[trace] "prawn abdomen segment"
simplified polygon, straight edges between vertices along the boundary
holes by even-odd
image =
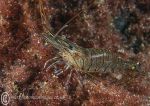
[[[86,71],[91,72],[96,72],[104,70],[106,68],[110,68],[112,66],[114,58],[113,60],[114,57],[115,59],[115,54],[114,56],[111,52],[101,49],[87,49],[87,50],[89,54],[89,59],[86,60],[90,61],[84,64],[88,64],[88,66],[84,68],[86,68]]]
[[[131,60],[126,60],[122,58],[119,54],[108,51],[110,50],[98,49],[87,49],[89,54],[88,55],[90,56],[86,56],[90,59],[86,59],[88,62],[85,61],[85,68],[84,66],[85,71],[90,72],[103,72],[101,73],[105,72],[118,70],[122,69],[120,70],[139,70],[139,66],[138,63],[136,63]]]
[[[137,64],[132,64],[132,61],[127,61],[122,58],[115,53],[113,53],[107,50],[101,49],[87,49],[83,50],[86,51],[81,53],[77,52],[73,53],[66,51],[67,52],[63,52],[62,56],[64,60],[65,60],[71,65],[77,69],[81,70],[85,72],[100,72],[100,73],[117,70],[120,69],[118,70],[122,69],[120,70],[132,69],[136,68],[135,65]]]

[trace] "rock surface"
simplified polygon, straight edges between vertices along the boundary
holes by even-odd
[[[52,70],[47,71],[43,70],[44,64],[47,60],[54,57],[58,52],[51,44],[47,44],[45,40],[40,36],[43,31],[40,14],[40,9],[39,0],[0,0],[0,94],[5,91],[5,92],[9,93],[10,97],[20,97],[20,99],[11,99],[10,105],[15,106],[23,105],[26,106],[68,106],[79,106],[77,105],[93,106],[146,106],[150,105],[150,28],[150,0],[126,0],[128,1],[120,0],[42,0],[46,17],[50,18],[48,21],[50,32],[55,33],[70,19],[82,10],[83,12],[71,22],[67,28],[60,32],[58,36],[64,35],[68,39],[85,48],[102,48],[110,50],[114,52],[119,52],[126,58],[130,58],[141,63],[141,68],[140,72],[131,72],[127,70],[122,76],[117,76],[114,78],[110,75],[101,75],[93,84],[93,80],[85,79],[84,84],[84,90],[73,78],[68,91],[65,89],[64,84],[67,78],[66,77],[67,73],[57,78],[52,76]],[[62,68],[60,64],[57,69]]]

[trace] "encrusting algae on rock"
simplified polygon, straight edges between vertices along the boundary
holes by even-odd
[[[121,50],[122,51],[119,56],[122,55],[123,60],[132,60],[141,64],[141,68],[138,72],[127,69],[125,72],[122,68],[118,73],[112,75],[106,73],[98,75],[91,74],[97,78],[95,79],[81,74],[84,79],[83,90],[76,78],[75,71],[74,69],[69,83],[68,91],[65,90],[64,85],[68,79],[67,75],[69,74],[70,70],[56,77],[53,77],[54,72],[60,72],[59,69],[63,69],[64,63],[56,65],[58,67],[47,70],[42,70],[46,60],[53,58],[59,52],[50,44],[44,44],[46,40],[41,37],[43,31],[38,2],[38,0],[21,1],[15,0],[1,0],[0,3],[0,51],[0,94],[5,91],[11,96],[16,96],[23,95],[31,98],[29,99],[12,99],[10,103],[12,105],[30,105],[28,106],[37,105],[85,105],[90,106],[95,105],[112,105],[116,106],[133,105],[149,105],[150,89],[150,77],[148,73],[150,73],[150,66],[149,61],[150,55],[149,38],[148,34],[149,34],[149,1],[145,0],[143,2],[139,0],[130,1],[116,0],[118,1],[108,0],[97,0],[80,0],[76,1],[66,0],[42,0],[44,4],[44,10],[49,18],[49,28],[52,33],[56,33],[67,21],[83,10],[83,12],[75,19],[62,31],[58,35],[61,39],[61,35],[63,35],[70,41],[84,48],[92,48],[108,50],[114,53],[116,53]],[[117,29],[121,22],[123,30]],[[32,99],[32,97],[42,97],[42,99]],[[119,72],[123,72],[121,74],[117,75]],[[87,5],[91,5],[90,9]],[[144,8],[140,7],[144,4]],[[132,19],[135,22],[131,22]],[[116,75],[116,78],[112,77]]]

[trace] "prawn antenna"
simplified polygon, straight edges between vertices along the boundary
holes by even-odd
[[[68,23],[69,24],[83,12],[85,10],[80,10],[77,14],[70,19],[68,19],[70,20],[66,22],[56,33],[57,34],[53,34],[50,32],[50,28],[48,24],[47,23],[46,13],[44,12],[43,1],[41,0],[39,0],[40,8],[40,12],[42,20],[42,23],[44,27],[44,30],[46,30],[46,32],[52,36],[54,37],[58,36],[59,33],[67,27],[68,27]],[[92,3],[90,3],[90,6],[89,4],[88,8],[92,6]],[[47,31],[48,31],[49,32],[47,32]]]

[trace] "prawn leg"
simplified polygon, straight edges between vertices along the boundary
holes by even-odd
[[[65,87],[67,91],[69,89],[69,85],[73,71],[73,69],[72,69],[67,77],[67,81],[65,83]]]
[[[57,60],[54,62],[46,68],[46,72],[47,71],[51,68],[52,68],[53,65],[56,69],[55,64],[61,63],[63,61],[61,60]]]
[[[83,89],[84,87],[84,79],[79,72],[80,71],[76,71],[76,75],[77,77],[76,78],[79,84]]]
[[[45,69],[49,63],[55,61],[59,59],[61,57],[56,57],[52,58],[46,61],[44,65],[43,69]]]

